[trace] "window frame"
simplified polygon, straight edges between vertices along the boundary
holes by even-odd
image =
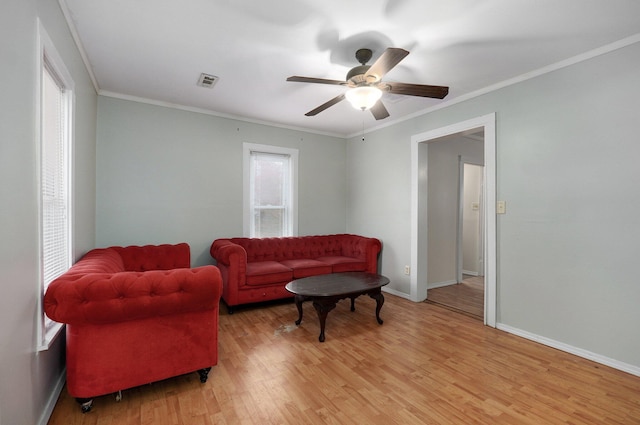
[[[277,155],[287,155],[290,159],[290,175],[289,188],[290,192],[289,197],[290,202],[288,219],[290,224],[291,235],[285,236],[298,236],[298,161],[299,153],[298,149],[280,147],[276,146],[251,143],[243,143],[243,235],[246,237],[255,237],[252,233],[252,224],[253,210],[251,200],[252,187],[251,164],[251,153],[254,152]]]
[[[66,195],[66,224],[68,236],[66,251],[67,263],[65,267],[69,268],[72,264],[73,242],[73,159],[75,103],[75,84],[61,57],[39,19],[37,30],[36,90],[36,148],[37,162],[36,167],[38,210],[38,255],[39,269],[37,289],[38,293],[37,320],[37,351],[47,350],[63,329],[63,324],[55,322],[48,318],[44,312],[43,300],[46,287],[44,276],[43,240],[44,234],[43,218],[44,214],[42,175],[43,156],[44,118],[43,98],[44,90],[44,71],[48,72],[62,90],[61,108],[63,112],[61,119],[61,131],[65,146],[64,159],[66,171],[65,187]]]

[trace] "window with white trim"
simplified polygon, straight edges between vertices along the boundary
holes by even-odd
[[[38,139],[39,165],[39,178],[40,256],[41,272],[39,290],[41,300],[49,284],[70,268],[72,260],[71,209],[71,163],[73,108],[73,81],[43,28],[39,27],[39,39],[40,43],[39,114],[39,135]],[[39,308],[39,320],[38,341],[39,349],[46,349],[62,327],[45,316],[41,301]]]
[[[297,203],[296,199],[297,161],[298,153],[296,149],[282,148],[271,146],[244,143],[245,203],[245,215],[244,232],[246,236],[258,238],[292,236],[297,235]]]

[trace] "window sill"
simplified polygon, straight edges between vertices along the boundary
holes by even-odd
[[[51,326],[48,326],[45,334],[43,340],[39,344],[37,348],[37,352],[47,351],[58,337],[64,328],[64,324],[55,322],[51,322]]]

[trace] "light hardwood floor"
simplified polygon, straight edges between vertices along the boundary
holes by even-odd
[[[195,373],[124,391],[122,401],[117,403],[111,395],[96,398],[93,410],[85,415],[64,389],[49,421],[50,425],[98,425],[329,424],[599,424],[640,424],[640,378],[485,326],[478,320],[429,303],[415,303],[386,293],[381,315],[385,324],[377,325],[374,314],[375,302],[366,296],[356,299],[356,312],[349,312],[349,300],[343,300],[327,317],[326,342],[318,343],[319,324],[312,305],[305,302],[303,323],[298,327],[293,324],[298,315],[292,302],[239,310],[230,316],[222,306],[220,315],[219,364],[212,369],[207,383],[201,385]]]
[[[474,276],[464,275],[461,283],[427,290],[427,302],[439,304],[470,315],[483,320],[484,316],[484,276]]]

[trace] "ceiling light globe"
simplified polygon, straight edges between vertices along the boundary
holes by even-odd
[[[345,93],[347,99],[355,109],[358,109],[364,111],[369,109],[375,105],[382,95],[382,91],[376,87],[368,86],[363,86],[350,89]]]

